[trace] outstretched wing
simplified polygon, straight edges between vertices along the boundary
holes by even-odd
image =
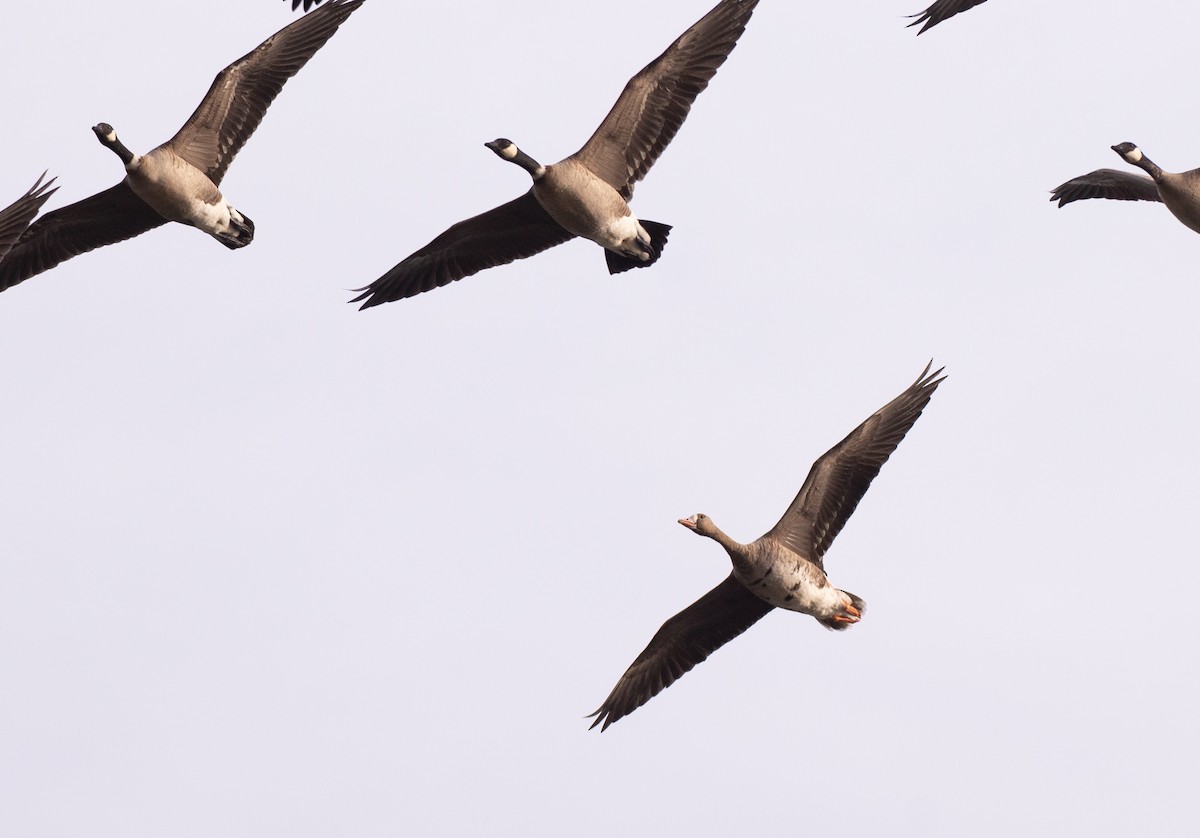
[[[641,180],[680,128],[698,94],[703,91],[736,44],[759,0],[722,0],[712,10],[683,34],[658,57],[630,80],[609,113],[588,141],[573,157],[614,188],[627,200],[632,196],[634,183]]]
[[[1056,187],[1052,192],[1050,201],[1058,201],[1060,208],[1074,201],[1096,198],[1124,200],[1163,201],[1156,185],[1152,178],[1123,171],[1104,168],[1072,179]]]
[[[123,181],[112,187],[78,202],[45,214],[27,229],[7,255],[0,262],[0,292],[79,254],[133,237],[164,224],[168,221],[134,194],[127,183]]]
[[[409,256],[369,286],[354,290],[363,292],[349,302],[363,302],[362,309],[417,295],[486,269],[528,257],[575,237],[552,219],[530,190],[515,200],[455,224],[424,247]]]
[[[722,583],[663,624],[645,649],[621,677],[599,709],[590,715],[596,717],[591,727],[602,724],[602,730],[635,710],[670,685],[716,650],[743,632],[774,608],[753,594],[731,574]]]
[[[802,556],[823,567],[823,556],[856,507],[883,465],[921,414],[943,377],[939,377],[942,370],[930,373],[930,364],[909,388],[870,417],[814,463],[803,486],[779,522],[763,537],[777,539]]]
[[[269,107],[288,79],[297,73],[327,41],[363,0],[332,0],[329,4],[298,19],[270,37],[254,50],[227,67],[218,74],[200,105],[175,136],[165,144],[190,163],[206,173],[214,183],[219,184],[231,161],[257,128]]]

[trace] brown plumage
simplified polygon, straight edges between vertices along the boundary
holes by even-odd
[[[524,167],[534,179],[534,186],[520,198],[456,224],[365,288],[350,302],[361,302],[363,309],[419,294],[492,267],[531,256],[580,235],[605,246],[610,273],[651,264],[660,254],[670,226],[647,221],[637,222],[628,206],[636,182],[642,179],[680,128],[693,103],[735,46],[759,0],[723,0],[629,81],[607,116],[580,150],[557,164],[542,166],[506,139],[486,144],[501,157]],[[542,180],[557,178],[567,188],[549,188]],[[609,227],[624,223],[619,236]],[[574,225],[570,219],[587,217],[588,221]]]
[[[823,556],[883,466],[920,415],[942,379],[940,370],[930,373],[930,364],[909,388],[871,416],[815,462],[798,494],[777,524],[755,542],[738,544],[701,513],[679,522],[697,533],[716,540],[727,550],[734,570],[721,584],[666,622],[628,669],[593,716],[603,730],[652,698],[721,646],[738,636],[776,606],[809,614],[830,629],[842,630],[859,621],[866,606],[858,596],[830,586],[823,565]]]
[[[77,255],[139,235],[172,220],[196,223],[170,210],[191,201],[211,205],[224,202],[218,187],[231,161],[255,131],[268,108],[289,78],[296,74],[364,0],[332,0],[327,5],[294,21],[219,73],[199,106],[172,139],[142,156],[133,155],[120,144],[110,126],[102,124],[93,129],[104,144],[116,151],[126,165],[128,175],[122,182],[91,197],[49,213],[29,227],[0,266],[0,292]],[[138,181],[137,167],[145,160],[157,172],[173,172],[168,181]],[[244,218],[241,241],[228,246],[248,243],[254,225]]]

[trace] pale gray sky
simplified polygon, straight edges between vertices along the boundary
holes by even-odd
[[[344,300],[454,222],[521,194],[529,179],[481,145],[503,135],[546,163],[573,153],[593,131],[628,79],[711,6],[711,0],[564,6],[561,2],[414,4],[370,0],[286,88],[223,181],[224,193],[258,225],[254,244],[234,253],[196,231],[174,226],[75,259],[0,295],[0,662],[0,834],[18,836],[727,835],[751,830],[898,836],[1131,835],[1192,828],[1198,728],[1195,502],[1200,239],[1156,205],[1093,201],[1058,210],[1046,200],[1052,186],[1098,167],[1125,167],[1108,146],[1129,139],[1169,171],[1200,166],[1200,127],[1184,77],[1200,10],[1160,0],[1139,7],[1156,24],[1153,40],[1118,2],[993,0],[917,38],[902,24],[923,2],[788,3],[768,0],[632,202],[639,215],[675,225],[660,263],[610,278],[598,247],[581,242],[362,314]],[[213,0],[205,5],[21,3],[5,12],[2,87],[7,114],[0,205],[17,199],[47,167],[61,186],[48,211],[118,182],[122,168],[88,129],[105,120],[138,152],[174,134],[219,70],[293,18],[279,0]],[[803,615],[774,613],[603,736],[585,721],[662,622],[728,574],[724,551],[674,523],[701,510],[742,541],[771,528],[819,455],[910,383],[931,357],[950,374],[826,557],[832,580],[869,604],[863,623],[834,635]]]

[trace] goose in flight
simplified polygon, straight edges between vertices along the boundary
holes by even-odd
[[[231,161],[259,125],[267,109],[290,77],[296,74],[365,0],[331,0],[328,4],[294,21],[217,75],[204,99],[173,138],[141,156],[128,150],[110,124],[100,123],[92,129],[101,143],[118,155],[127,175],[119,184],[81,201],[46,214],[24,232],[0,266],[0,292],[77,255],[133,237],[172,221],[197,227],[230,248],[241,248],[252,241],[255,224],[228,202],[218,187]]]
[[[635,217],[629,207],[635,184],[642,179],[678,131],[694,101],[733,50],[759,0],[722,0],[628,82],[611,111],[579,151],[556,164],[542,165],[507,138],[485,143],[496,155],[525,169],[534,185],[519,198],[455,224],[365,288],[351,302],[362,302],[363,309],[423,293],[489,268],[525,258],[579,236],[603,246],[610,274],[653,264],[661,254],[671,226]]]
[[[907,26],[914,26],[921,25],[918,35],[952,17],[982,4],[985,0],[936,0],[929,7],[922,12],[910,17],[918,18]]]
[[[54,177],[44,183],[45,171],[35,184],[18,200],[0,211],[0,262],[2,260],[29,225],[47,199],[56,191],[58,187],[50,188],[54,182]]]
[[[942,379],[942,369],[930,374],[931,363],[910,387],[872,415],[814,463],[800,491],[773,529],[749,544],[738,543],[721,531],[706,514],[696,514],[678,523],[722,545],[732,561],[733,571],[724,581],[687,608],[667,620],[619,680],[594,716],[602,731],[642,705],[776,607],[811,615],[827,628],[841,631],[860,621],[866,607],[861,597],[830,585],[823,564],[824,555],[882,467],[920,415]]]
[[[1056,187],[1052,192],[1050,200],[1057,201],[1060,208],[1074,201],[1096,198],[1163,202],[1177,219],[1193,231],[1200,232],[1200,169],[1179,173],[1165,172],[1155,164],[1133,143],[1125,142],[1111,147],[1125,161],[1142,169],[1149,177],[1118,170],[1103,168],[1072,179]]]

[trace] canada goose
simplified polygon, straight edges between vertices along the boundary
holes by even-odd
[[[0,211],[0,260],[1,262],[34,218],[40,208],[58,187],[50,188],[54,182],[55,178],[43,183],[46,174],[44,171],[36,183],[17,201]]]
[[[629,81],[606,118],[579,151],[556,164],[543,166],[506,138],[484,144],[502,159],[523,167],[534,180],[531,189],[517,199],[454,225],[365,288],[351,302],[363,302],[362,309],[420,294],[491,267],[531,256],[580,235],[603,246],[610,274],[653,264],[662,252],[670,226],[636,218],[628,206],[636,182],[641,180],[680,128],[692,104],[736,44],[759,0],[723,0]]]
[[[918,19],[907,25],[912,26],[922,25],[917,34],[921,34],[936,25],[960,13],[982,4],[985,0],[936,0],[923,12],[910,16]]]
[[[1110,147],[1127,162],[1144,170],[1150,177],[1112,169],[1099,169],[1061,184],[1052,191],[1050,201],[1058,201],[1060,208],[1071,202],[1094,198],[1121,200],[1138,200],[1163,202],[1176,218],[1193,231],[1200,232],[1200,169],[1179,173],[1165,172],[1155,164],[1133,143],[1126,142]]]
[[[104,122],[92,128],[100,142],[119,156],[128,175],[114,187],[43,216],[24,233],[0,267],[0,292],[83,252],[134,237],[172,220],[197,227],[230,248],[244,247],[253,239],[254,223],[227,202],[218,187],[231,161],[259,125],[267,109],[287,80],[299,70],[365,0],[333,0],[327,5],[294,21],[217,75],[204,99],[173,138],[144,155],[135,155],[121,143],[112,127]]]
[[[642,705],[776,607],[808,614],[830,629],[843,630],[859,621],[866,607],[860,597],[829,585],[822,558],[882,467],[920,415],[941,381],[941,369],[930,374],[931,363],[908,389],[871,416],[814,463],[800,491],[775,527],[754,542],[742,545],[725,534],[703,513],[678,521],[682,525],[721,544],[732,559],[733,571],[722,583],[663,624],[642,653],[624,673],[599,709],[591,714],[603,730]]]

